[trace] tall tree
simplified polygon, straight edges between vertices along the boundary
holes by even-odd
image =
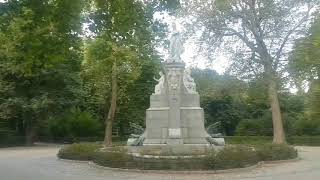
[[[205,114],[206,118],[205,125],[209,126],[217,122],[221,123],[220,124],[220,132],[222,132],[226,135],[234,135],[234,131],[238,123],[241,119],[245,118],[246,111],[245,96],[246,98],[247,84],[243,81],[237,79],[237,78],[227,75],[220,75],[213,70],[207,69],[202,70],[198,69],[193,69],[192,74],[194,78],[197,85],[197,90],[201,98],[201,105],[204,109]]]
[[[307,36],[300,39],[296,41],[294,48],[290,56],[289,61],[290,68],[292,76],[297,77],[297,79],[303,80],[309,83],[309,90],[308,94],[307,103],[308,110],[307,115],[309,115],[311,119],[316,120],[320,119],[320,111],[319,113],[320,105],[320,46],[320,16],[318,13],[317,16],[314,20],[310,28]]]
[[[310,16],[311,12],[319,1],[281,0],[220,0],[212,1],[197,0],[187,3],[189,12],[199,27],[203,28],[202,33],[203,48],[211,56],[213,51],[218,47],[222,47],[229,50],[234,56],[232,66],[233,70],[242,75],[263,75],[267,82],[268,90],[267,91],[272,114],[274,134],[273,142],[278,144],[285,143],[285,136],[279,103],[278,92],[281,78],[287,64],[286,57],[293,40],[297,38],[301,33],[306,31],[305,26]]]
[[[155,32],[164,27],[161,24],[153,21],[153,15],[155,11],[155,6],[161,8],[162,4],[155,1],[145,3],[141,1],[129,0],[105,1],[95,0],[92,6],[93,11],[89,16],[90,23],[89,28],[93,34],[93,41],[88,43],[86,63],[85,66],[90,73],[90,69],[96,72],[91,75],[102,77],[100,81],[93,82],[105,92],[102,95],[107,103],[104,103],[105,107],[105,121],[106,127],[104,143],[108,146],[112,145],[112,129],[116,114],[120,113],[120,105],[128,101],[130,98],[127,93],[128,87],[139,77],[144,66],[147,67],[151,65],[155,66],[160,57],[156,56],[155,45],[156,41]],[[93,68],[98,66],[100,70],[105,69],[99,73]]]
[[[0,4],[0,81],[2,85],[0,92],[7,95],[1,97],[1,118],[10,118],[18,120],[17,126],[21,126],[26,136],[26,143],[31,145],[39,129],[40,122],[47,119],[51,116],[58,114],[68,107],[75,103],[78,83],[78,74],[80,66],[81,54],[81,39],[79,35],[81,32],[80,14],[83,6],[83,0],[70,1],[62,0],[10,0]]]

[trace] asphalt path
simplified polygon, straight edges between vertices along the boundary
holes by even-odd
[[[86,162],[76,162],[64,161],[57,159],[56,155],[60,147],[61,146],[38,146],[26,148],[26,147],[0,149],[0,180],[132,180],[130,179],[139,180],[204,180],[275,180],[320,180],[320,147],[297,147],[299,152],[300,160],[292,162],[287,162],[268,164],[262,165],[256,168],[243,170],[234,172],[214,174],[206,173],[168,173],[146,172],[132,172],[106,169],[104,168],[98,168]]]

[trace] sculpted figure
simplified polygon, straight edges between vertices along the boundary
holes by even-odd
[[[182,42],[180,33],[178,32],[176,28],[176,24],[174,22],[173,25],[173,33],[170,40],[170,56],[168,61],[171,62],[181,62],[181,58],[180,56],[184,51],[183,43]]]
[[[186,69],[184,73],[184,75],[183,79],[184,85],[187,90],[187,92],[192,94],[196,93],[196,85],[193,78],[191,76],[191,69]]]
[[[164,88],[165,78],[164,74],[160,71],[159,73],[160,77],[159,79],[154,78],[154,80],[155,80],[159,83],[155,86],[155,90],[154,94],[163,94],[164,92]]]

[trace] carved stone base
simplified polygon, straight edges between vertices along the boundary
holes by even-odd
[[[208,144],[206,138],[209,136],[205,130],[204,125],[204,116],[203,109],[199,107],[180,107],[181,126],[179,129],[169,128],[169,107],[155,107],[147,109],[146,128],[146,138],[143,145],[152,144]]]

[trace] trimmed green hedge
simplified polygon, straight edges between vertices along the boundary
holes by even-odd
[[[259,160],[264,161],[268,161],[285,160],[292,159],[297,157],[297,151],[292,148],[291,146],[285,145],[263,144],[265,145],[260,145],[255,147],[257,148],[256,150]]]
[[[303,146],[320,146],[320,136],[294,136],[292,137],[288,137],[287,140],[289,144]]]
[[[57,156],[62,159],[79,160],[85,160],[83,161],[92,160],[93,157],[96,150],[102,147],[102,145],[97,143],[76,143],[74,144],[65,146],[59,150]]]
[[[272,143],[273,137],[271,136],[226,136],[228,137],[224,137],[226,142],[226,144],[265,144]],[[289,136],[291,137],[287,137],[287,140],[288,144],[302,146],[320,146],[320,136]]]
[[[21,136],[0,136],[0,148],[6,147],[21,146],[25,145],[25,137]]]
[[[216,153],[214,153],[208,156],[207,162],[209,169],[218,169],[218,170],[222,169],[241,168],[251,166],[258,163],[260,161],[259,157],[257,153],[253,147],[240,145],[241,146],[228,146],[223,149],[223,150]]]
[[[283,160],[297,158],[297,152],[293,147],[285,145],[274,145],[272,144],[243,146],[245,145],[235,145],[227,146],[223,149],[219,151],[215,151],[213,150],[203,157],[194,157],[186,158],[178,157],[174,159],[162,158],[153,158],[135,157],[130,154],[128,154],[124,147],[114,147],[100,151],[99,148],[102,147],[98,144],[90,144],[74,144],[63,148],[58,152],[58,157],[63,159],[82,160],[90,160],[99,165],[116,168],[135,169],[158,170],[215,170],[235,168],[241,168],[251,166],[261,161]]]
[[[269,136],[227,136],[223,138],[225,138],[226,144],[262,144],[271,143],[273,137]]]

